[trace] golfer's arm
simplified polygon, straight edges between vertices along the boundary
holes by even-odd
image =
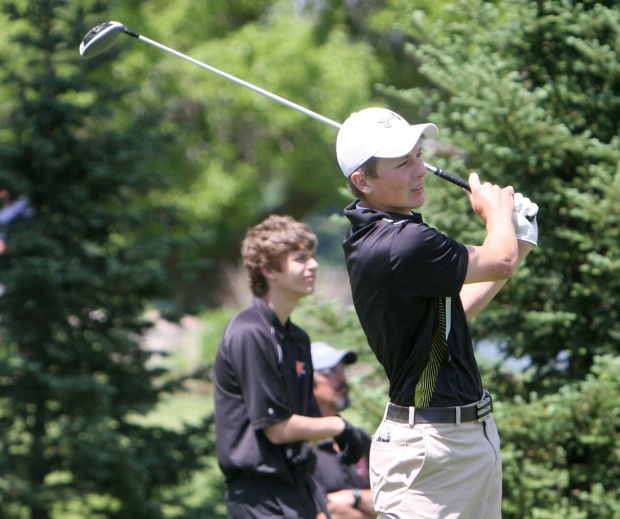
[[[507,283],[508,279],[502,279],[497,281],[490,281],[467,284],[463,285],[460,294],[461,299],[467,318],[470,319],[476,316],[495,296],[503,287]],[[517,265],[521,264],[525,258],[534,247],[531,243],[521,241],[517,241],[518,246]]]
[[[274,444],[281,444],[299,441],[317,441],[339,435],[344,429],[345,424],[343,419],[337,416],[323,417],[310,417],[294,414],[291,417],[283,421],[264,428],[263,431],[267,438]]]
[[[504,279],[499,281],[489,282],[482,282],[465,285],[461,288],[460,296],[467,318],[471,319],[487,306],[487,305],[503,287],[508,280]]]
[[[504,222],[500,220],[487,222],[487,235],[482,245],[477,246],[471,245],[466,245],[468,253],[468,265],[464,283],[467,284],[491,281],[498,281],[508,279],[513,273],[518,263],[518,247],[514,229],[511,221]]]

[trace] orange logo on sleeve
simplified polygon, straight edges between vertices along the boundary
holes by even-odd
[[[298,378],[299,378],[307,374],[305,364],[303,361],[296,360],[296,371]]]

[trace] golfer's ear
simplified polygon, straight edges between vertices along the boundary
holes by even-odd
[[[350,180],[353,185],[361,192],[366,194],[371,192],[371,187],[366,176],[361,169],[357,169],[350,176]]]

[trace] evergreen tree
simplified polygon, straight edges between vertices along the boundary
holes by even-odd
[[[27,197],[37,213],[34,222],[16,227],[10,236],[10,266],[0,272],[6,291],[0,299],[0,516],[7,519],[28,517],[34,519],[81,517],[153,518],[188,514],[174,489],[201,466],[200,455],[210,448],[206,440],[209,427],[176,431],[141,425],[136,418],[152,409],[164,394],[182,382],[166,376],[165,370],[149,362],[149,354],[140,348],[140,336],[151,324],[143,319],[145,305],[164,291],[165,283],[161,263],[172,246],[164,230],[173,217],[166,208],[153,207],[149,197],[165,186],[166,173],[157,163],[171,138],[159,129],[160,112],[153,106],[141,106],[138,97],[100,65],[115,56],[113,50],[105,56],[84,62],[76,50],[86,31],[105,16],[105,2],[33,1],[3,2],[5,36],[10,40],[2,49],[2,139],[0,143],[0,183]]]
[[[620,517],[620,490],[617,485],[620,475],[620,415],[617,404],[620,393],[620,383],[617,375],[620,368],[620,357],[608,355],[594,358],[592,370],[585,379],[566,384],[557,393],[543,396],[533,394],[528,402],[523,399],[497,404],[496,415],[502,435],[502,454],[504,470],[503,515],[504,519],[518,519],[534,517],[542,519],[603,519]]]

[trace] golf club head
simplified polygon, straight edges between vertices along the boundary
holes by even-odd
[[[106,51],[114,42],[120,33],[125,31],[125,27],[121,22],[109,21],[100,24],[93,28],[85,35],[80,44],[79,49],[80,55],[85,58],[92,58]]]

